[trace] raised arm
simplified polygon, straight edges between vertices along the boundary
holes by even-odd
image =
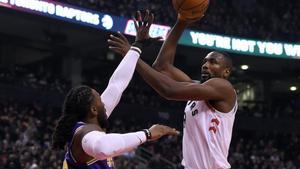
[[[139,58],[136,69],[146,82],[156,90],[161,96],[171,100],[182,100],[186,101],[191,100],[216,100],[220,101],[226,99],[229,95],[229,97],[234,98],[235,94],[232,86],[227,80],[218,78],[214,78],[202,84],[186,81],[182,82],[172,78],[165,74],[155,70]],[[126,38],[121,34],[119,34],[119,37],[113,37],[110,41],[110,48],[114,51],[123,55],[127,51],[130,46]]]
[[[152,66],[155,69],[177,81],[186,82],[192,82],[191,78],[179,69],[177,68],[173,65],[178,41],[183,32],[187,25],[187,21],[179,20],[179,18],[169,34],[167,38],[163,44],[157,57],[155,61]]]
[[[136,64],[141,53],[136,50],[139,48],[131,47],[130,49],[120,63],[112,75],[109,81],[108,85],[104,91],[101,95],[101,99],[105,106],[107,116],[108,118],[120,100],[123,92],[125,90],[129,83],[132,78],[133,74],[135,70]]]
[[[101,98],[104,103],[106,111],[108,118],[115,107],[119,102],[122,94],[125,89],[128,85],[133,75],[137,61],[141,53],[141,49],[144,44],[144,40],[153,39],[149,37],[149,30],[154,18],[154,14],[150,14],[148,9],[144,18],[142,19],[140,11],[137,12],[137,20],[133,23],[135,23],[135,27],[137,31],[137,35],[134,43],[130,49],[130,45],[125,45],[125,50],[121,51],[121,49],[117,46],[124,46],[122,43],[129,44],[126,38],[119,33],[121,35],[120,39],[111,35],[111,39],[107,40],[110,45],[112,44],[115,46],[110,46],[109,48],[119,53],[126,53],[123,59],[115,71],[110,79],[109,83],[107,87],[101,96]]]

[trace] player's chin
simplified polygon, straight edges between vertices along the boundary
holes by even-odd
[[[101,114],[103,115],[98,116],[98,122],[101,128],[106,129],[108,127],[109,123],[108,122],[108,118],[106,114],[106,113]]]
[[[202,74],[201,77],[201,81],[202,83],[210,79],[210,76],[206,74]]]

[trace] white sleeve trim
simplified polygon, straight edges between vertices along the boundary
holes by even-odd
[[[146,142],[146,136],[144,132],[140,131],[141,132],[136,132],[124,134],[106,134],[103,132],[97,131],[93,131],[88,133],[83,137],[82,142],[82,147],[85,153],[99,160],[103,160],[108,158],[117,156],[124,153],[132,150],[141,144],[145,142]]]
[[[116,69],[110,79],[107,87],[101,95],[101,99],[104,104],[106,111],[107,117],[109,117],[112,112],[119,102],[121,98],[123,91],[125,90],[133,76],[137,62],[141,54],[131,48],[124,57],[121,62]]]

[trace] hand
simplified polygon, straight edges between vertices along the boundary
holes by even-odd
[[[162,39],[162,37],[151,38],[149,35],[149,31],[150,27],[153,22],[154,18],[154,14],[152,12],[150,16],[150,12],[151,11],[147,10],[145,16],[143,20],[142,19],[141,12],[139,11],[137,11],[137,19],[134,19],[134,22],[137,34],[136,37],[135,41],[138,42],[142,43],[147,46],[149,44],[153,41],[157,41]],[[118,31],[118,36],[110,35],[110,38],[108,39],[109,49],[110,49],[115,52],[122,55],[124,57],[130,48],[131,46],[128,40],[124,35],[119,32]]]
[[[149,10],[146,10],[146,12],[144,17],[142,20],[142,15],[140,11],[137,11],[136,18],[133,18],[135,27],[137,34],[135,40],[135,42],[151,43],[153,41],[157,41],[162,39],[162,37],[151,38],[149,34],[149,30],[154,20],[154,15],[152,12],[151,15]],[[146,45],[147,47],[147,44]]]
[[[148,141],[153,141],[157,140],[163,136],[168,135],[179,135],[177,134],[181,133],[174,128],[171,128],[167,126],[163,125],[156,124],[149,128],[149,130],[151,134],[151,139]]]
[[[118,33],[118,37],[113,35],[110,35],[110,39],[108,39],[109,49],[110,49],[115,52],[122,55],[124,57],[130,48],[131,46],[128,40],[124,35],[119,32]]]

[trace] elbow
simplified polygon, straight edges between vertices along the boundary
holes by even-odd
[[[101,160],[103,160],[111,157],[115,155],[113,154],[116,154],[117,151],[110,148],[112,147],[109,145],[104,144],[106,143],[102,144],[104,143],[97,143],[97,147],[95,147],[95,151],[96,150],[94,155],[93,155],[96,159]]]
[[[165,70],[166,66],[163,65],[156,62],[155,62],[152,64],[152,68],[160,72],[161,72]]]
[[[123,145],[114,145],[109,142],[105,139],[101,138],[94,138],[97,139],[91,142],[87,143],[86,143],[82,145],[84,152],[90,156],[91,156],[99,160],[103,160],[108,158],[116,156],[116,155],[120,150],[121,149],[120,146],[125,146]]]
[[[102,147],[103,148],[99,151],[97,152],[99,153],[98,156],[100,160],[106,159],[113,156],[114,152],[106,148]]]
[[[116,156],[116,155],[124,149],[124,146],[125,144],[123,140],[119,140],[113,141],[114,137],[110,137],[98,131],[92,131],[84,136],[82,140],[82,147],[84,151],[86,154],[99,160],[107,159],[107,158]],[[112,141],[107,141],[110,140]]]
[[[167,93],[164,98],[167,100],[171,100],[170,101],[172,100],[176,100],[176,95],[173,93]]]

